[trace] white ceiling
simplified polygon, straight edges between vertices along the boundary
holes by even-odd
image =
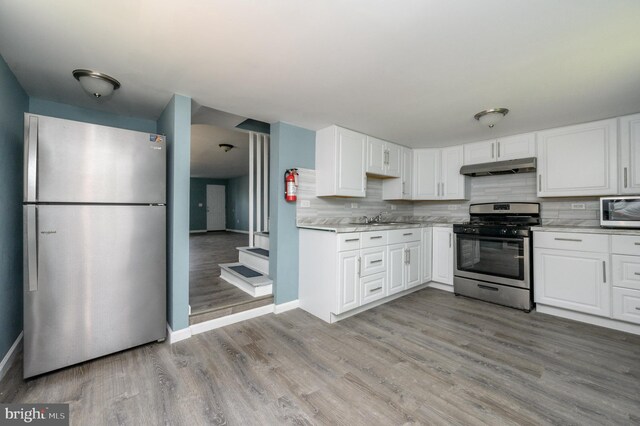
[[[410,146],[439,146],[615,116],[640,111],[640,0],[462,0],[452,1],[430,0],[218,1],[114,0],[104,3],[82,0],[47,1],[0,0],[0,52],[30,96],[140,117],[156,119],[174,92],[189,96],[201,105],[267,122],[283,121],[315,130],[334,123]],[[110,101],[97,104],[84,93],[71,75],[73,68],[91,68],[114,76],[123,84]],[[492,130],[481,127],[472,117],[477,111],[494,107],[508,107],[512,112]]]
[[[191,177],[224,178],[231,178],[249,175],[249,137],[247,133],[204,124],[193,124],[191,128]],[[225,143],[235,147],[227,152],[217,145]]]

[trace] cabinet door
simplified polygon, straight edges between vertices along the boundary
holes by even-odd
[[[359,267],[360,257],[358,249],[357,250],[342,252],[338,253],[339,271],[339,289],[338,310],[338,314],[358,307],[360,302],[359,289],[360,291]]]
[[[375,175],[385,175],[386,161],[386,145],[385,141],[375,138],[367,136],[367,157],[366,172]]]
[[[422,238],[422,263],[421,267],[422,271],[422,283],[427,282],[432,280],[432,252],[433,254],[432,245],[433,244],[432,237],[433,232],[432,228],[424,228]]]
[[[464,165],[480,164],[492,162],[496,161],[496,151],[495,147],[496,141],[493,139],[491,140],[465,144],[463,147],[464,153]]]
[[[384,297],[385,297],[387,276],[386,272],[368,276],[361,279],[361,306]]]
[[[336,167],[336,179],[336,195],[344,196],[365,197],[366,187],[365,162],[366,142],[366,136],[362,134],[346,129],[337,128]]]
[[[525,133],[527,134],[516,135],[497,139],[496,146],[497,159],[500,161],[524,158],[533,157],[536,156],[535,133]]]
[[[466,188],[467,177],[460,174],[460,169],[463,164],[463,146],[454,146],[456,147],[445,148],[441,150],[441,199],[467,199]]]
[[[610,300],[609,255],[604,253],[594,253],[558,250],[554,249],[534,249],[534,293],[536,303],[543,304],[601,316],[610,316]]]
[[[634,323],[640,324],[640,291],[636,290],[614,287],[612,292],[613,299],[612,303],[613,307],[612,317],[617,319]]]
[[[410,288],[422,284],[421,263],[421,244],[420,240],[415,242],[407,243],[405,249],[409,257],[407,264],[406,279],[406,288]]]
[[[640,256],[614,255],[612,257],[612,285],[618,287],[623,287],[633,289],[640,291]]]
[[[413,180],[413,199],[419,200],[422,199],[437,199],[439,194],[440,172],[440,149],[416,149],[414,152],[414,159],[413,163],[414,167]]]
[[[388,290],[387,294],[390,295],[398,292],[404,290],[405,286],[405,273],[406,269],[405,264],[405,244],[397,244],[388,246],[388,257],[389,261],[388,266]]]
[[[402,199],[412,199],[413,193],[413,151],[410,149],[402,147],[402,170],[401,172],[402,176]]]
[[[542,197],[551,196],[591,196],[616,194],[618,186],[617,165],[617,121],[612,119],[540,132],[537,135],[538,163],[538,196]]]
[[[621,193],[637,194],[640,190],[640,114],[637,114],[620,118],[621,141],[620,182]]]
[[[362,277],[383,272],[386,272],[387,266],[387,251],[385,246],[370,248],[361,250],[360,257],[361,255],[361,275]]]
[[[391,177],[400,177],[402,172],[403,150],[401,146],[391,143],[387,143],[386,147],[387,153],[387,165],[385,175]]]
[[[441,283],[453,285],[453,231],[451,228],[437,227],[433,227],[433,253],[432,276],[432,280]]]

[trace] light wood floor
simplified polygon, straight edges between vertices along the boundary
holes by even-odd
[[[220,278],[220,269],[218,265],[222,263],[238,262],[238,252],[235,247],[248,246],[248,234],[221,231],[190,235],[190,266],[189,289],[189,301],[192,311],[192,316],[189,320],[193,323],[211,319],[272,303],[273,297],[269,296],[255,298]]]
[[[426,289],[329,326],[301,310],[266,316],[205,333],[175,344],[152,344],[56,372],[25,383],[20,377],[20,367],[14,367],[0,385],[0,402],[70,402],[72,424],[181,425],[227,424],[234,425],[322,424],[360,425],[443,424],[567,424],[590,425],[636,424],[640,423],[640,337],[536,313],[530,314],[455,296],[438,290]]]

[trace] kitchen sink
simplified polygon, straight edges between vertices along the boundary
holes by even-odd
[[[400,225],[416,225],[420,223],[410,222],[375,222],[366,224],[361,222],[351,222],[353,223],[349,223],[349,225],[370,226],[379,226]]]

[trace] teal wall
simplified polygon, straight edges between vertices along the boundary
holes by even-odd
[[[228,179],[226,198],[226,228],[228,229],[249,231],[249,175]]]
[[[22,264],[22,181],[24,120],[23,115],[28,109],[29,98],[1,56],[0,57],[0,360],[2,360],[22,330],[22,307],[23,303]]]
[[[167,312],[169,324],[173,330],[188,328],[189,263],[189,206],[190,184],[190,143],[191,121],[191,98],[175,94],[166,107],[157,122],[157,132],[166,135],[167,141]]]
[[[228,181],[224,179],[196,178],[190,178],[190,187],[189,230],[207,230],[206,205],[206,185],[223,185],[227,188]],[[198,206],[202,203],[202,207]]]
[[[284,173],[286,169],[295,168],[306,168],[315,169],[315,132],[309,130],[279,122],[271,125],[270,158],[270,260],[269,265],[271,277],[274,281],[275,295],[275,304],[281,304],[298,299],[298,229],[296,225],[296,203],[289,203],[284,200]]]
[[[84,122],[145,132],[156,133],[157,127],[156,122],[152,120],[123,116],[111,113],[88,109],[61,103],[35,98],[29,98],[29,112],[31,113]]]

